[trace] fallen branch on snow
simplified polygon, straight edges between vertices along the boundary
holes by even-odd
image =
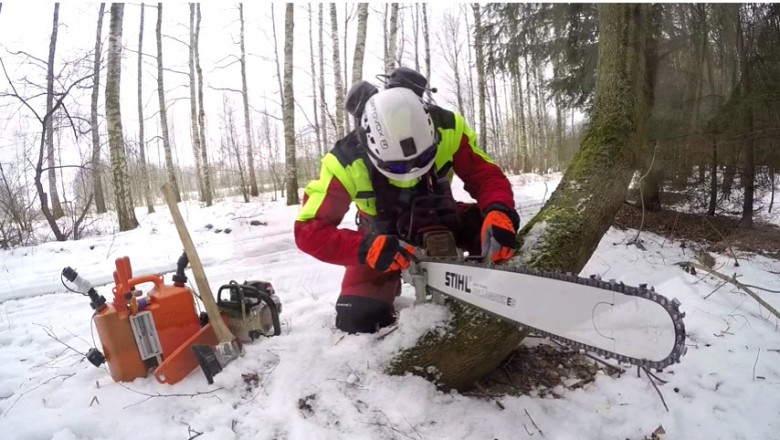
[[[771,312],[775,317],[780,318],[780,313],[771,305],[764,300],[748,286],[738,281],[736,274],[729,277],[713,269],[708,268],[705,266],[692,262],[677,263],[687,270],[692,268],[704,271],[722,280],[732,284],[752,297],[762,306]]]

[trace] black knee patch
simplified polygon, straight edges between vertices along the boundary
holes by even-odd
[[[341,330],[348,333],[372,333],[395,322],[392,304],[381,301],[373,298],[354,296],[340,296],[336,304],[336,327]]]

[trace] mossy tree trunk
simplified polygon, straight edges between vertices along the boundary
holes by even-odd
[[[519,232],[520,252],[509,264],[520,264],[540,269],[577,273],[582,270],[611,224],[627,193],[628,186],[635,169],[636,154],[646,135],[647,110],[644,89],[645,75],[644,32],[646,4],[599,4],[600,42],[595,104],[589,129],[580,147],[551,198],[538,214]],[[469,307],[451,305],[450,331],[445,334],[426,333],[413,347],[404,350],[390,364],[388,372],[395,374],[410,372],[432,378],[443,389],[468,389],[479,379],[496,368],[503,359],[516,348],[525,335],[514,326],[488,317]]]

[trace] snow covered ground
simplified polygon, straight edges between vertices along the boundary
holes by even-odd
[[[416,376],[392,377],[381,372],[394,353],[446,318],[446,309],[435,305],[412,306],[414,296],[408,285],[397,302],[401,325],[383,339],[376,335],[345,336],[334,327],[334,308],[343,269],[320,262],[296,250],[291,230],[298,207],[257,199],[247,205],[237,200],[222,201],[207,209],[193,202],[180,205],[212,286],[250,279],[271,281],[283,302],[283,335],[249,344],[244,355],[208,384],[199,369],[174,386],[160,385],[151,377],[124,384],[113,382],[105,366],[97,369],[50,334],[82,353],[94,345],[89,300],[65,290],[59,278],[63,267],[73,266],[109,299],[115,258],[128,255],[137,274],[165,273],[168,282],[182,248],[166,207],[160,205],[152,216],[139,207],[140,228],[127,232],[0,252],[0,437],[7,439],[235,439],[431,439],[644,439],[662,425],[668,439],[780,439],[780,334],[777,321],[749,297],[726,286],[705,299],[717,285],[716,279],[684,273],[675,263],[691,259],[690,251],[661,237],[643,232],[646,252],[625,244],[636,231],[609,230],[582,274],[598,274],[630,284],[648,283],[668,297],[681,300],[690,347],[682,361],[659,375],[669,383],[659,386],[669,408],[667,412],[649,381],[631,372],[618,378],[602,375],[593,383],[575,391],[563,390],[559,398],[500,397],[499,402],[438,391],[432,384]],[[741,274],[741,282],[780,291],[780,261],[741,255],[739,268],[721,254],[716,265],[726,274]],[[512,176],[523,223],[529,221],[561,177]],[[241,373],[257,373],[259,385],[248,389]],[[780,309],[780,293],[760,292],[767,301]],[[353,227],[353,211],[346,215],[343,227]],[[250,226],[252,219],[267,222],[267,226]],[[230,235],[213,230],[231,228]]]

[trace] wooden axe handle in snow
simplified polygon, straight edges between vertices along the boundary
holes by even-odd
[[[221,317],[218,307],[215,301],[207,280],[203,267],[196,250],[177,205],[174,194],[171,189],[170,184],[166,182],[161,188],[163,194],[167,203],[194,275],[196,284],[200,293],[200,297],[204,304],[211,324],[214,330],[219,343],[225,343],[232,342],[235,338]]]

